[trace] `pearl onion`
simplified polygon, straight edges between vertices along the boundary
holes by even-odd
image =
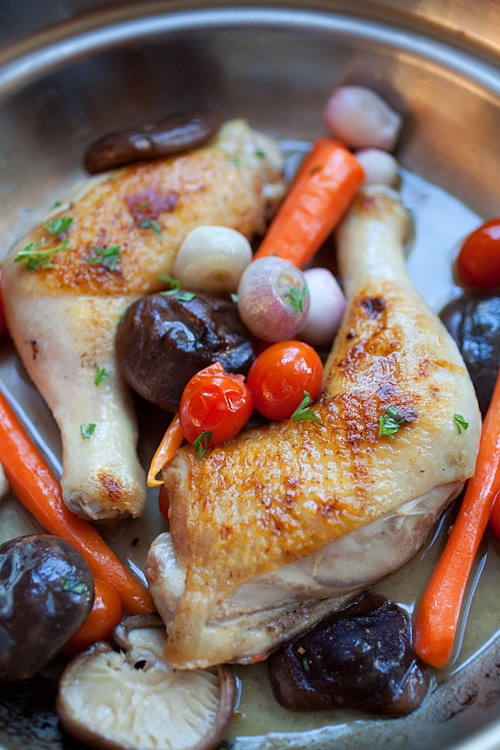
[[[192,290],[207,291],[217,293],[231,293],[236,291],[242,274],[252,259],[252,252],[250,244],[246,237],[241,233],[228,227],[213,225],[200,225],[187,234],[178,252],[173,269],[173,275],[180,283],[182,287]]]

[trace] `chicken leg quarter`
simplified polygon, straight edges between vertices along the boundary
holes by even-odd
[[[145,569],[155,603],[167,626],[166,659],[179,668],[203,667],[221,662],[247,663],[260,659],[371,584],[397,569],[412,557],[425,540],[430,528],[474,471],[480,432],[480,417],[475,392],[455,343],[415,290],[406,270],[402,248],[409,220],[397,194],[386,188],[374,187],[361,190],[338,232],[338,261],[349,305],[324,370],[323,390],[313,409],[320,422],[287,420],[248,430],[198,461],[191,446],[183,448],[163,474],[170,506],[170,532],[162,533],[152,544]],[[401,424],[394,436],[379,434],[380,419],[392,406]],[[462,414],[469,428],[458,431],[453,415]]]
[[[233,227],[249,237],[265,229],[267,219],[284,192],[281,154],[273,140],[251,130],[245,122],[236,119],[225,124],[210,144],[187,153],[126,167],[107,176],[50,223],[46,221],[13,248],[2,265],[2,290],[8,328],[26,369],[52,411],[61,432],[63,455],[62,491],[65,502],[75,513],[92,521],[107,522],[143,514],[146,498],[145,474],[136,454],[137,430],[129,391],[119,370],[115,348],[115,331],[124,311],[136,297],[165,288],[160,276],[171,272],[178,249],[187,233],[200,224],[218,224]],[[97,371],[107,376],[96,380]]]

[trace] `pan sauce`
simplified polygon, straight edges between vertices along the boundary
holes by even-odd
[[[474,212],[439,188],[415,174],[402,169],[402,197],[414,220],[415,234],[408,250],[408,265],[417,288],[436,312],[460,291],[452,279],[452,260],[460,239],[478,225],[480,219]],[[236,667],[241,689],[241,700],[226,736],[228,741],[236,741],[236,747],[247,748],[260,747],[258,738],[269,733],[283,733],[282,742],[294,742],[295,733],[308,732],[308,743],[321,727],[335,725],[341,736],[354,721],[357,731],[365,724],[371,726],[371,717],[343,710],[303,713],[286,711],[275,702],[268,682],[265,663],[249,667]],[[448,668],[436,674],[436,684],[456,672],[499,631],[500,610],[495,593],[500,575],[500,547],[488,532],[477,561],[465,611],[469,609],[467,617],[463,620],[456,651]],[[12,398],[23,405],[30,430],[44,444],[57,472],[59,468],[59,439],[52,418],[41,399],[27,379],[14,351],[8,345],[1,353],[0,376]],[[424,550],[402,569],[378,585],[375,589],[398,602],[411,613],[442,546],[454,512],[452,508],[445,516]],[[111,541],[113,547],[141,577],[146,553],[150,542],[165,526],[157,510],[156,491],[150,490],[151,497],[146,515],[142,519],[130,522],[119,538]],[[167,414],[163,425],[153,407],[142,403],[141,419],[143,426],[140,451],[146,467],[168,420]],[[8,498],[0,508],[0,541],[31,530],[30,521],[14,499]],[[297,159],[307,148],[307,143],[284,143],[283,148],[292,168]],[[403,724],[411,722],[411,717],[397,721]],[[386,724],[388,720],[375,720],[376,725]]]

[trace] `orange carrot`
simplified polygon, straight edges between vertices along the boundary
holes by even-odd
[[[162,479],[157,479],[157,476],[163,468],[166,465],[172,460],[183,441],[184,437],[181,426],[179,414],[176,414],[173,418],[164,435],[152,459],[147,477],[147,485],[150,487],[158,486],[163,484]]]
[[[154,604],[148,591],[124,566],[91,524],[71,512],[64,502],[61,487],[45,460],[33,444],[6,398],[0,392],[0,460],[13,492],[45,530],[67,541],[81,552],[93,574],[115,588],[125,610],[132,615],[154,611]]]
[[[440,668],[444,666],[450,657],[456,633],[462,603],[471,569],[480,543],[488,523],[494,498],[500,489],[500,370],[490,404],[484,420],[474,476],[469,481],[456,519],[442,554],[425,590],[419,605],[414,628],[414,647],[417,654],[430,665]]]
[[[287,260],[301,268],[308,262],[334,228],[348,207],[364,178],[364,171],[354,156],[339,141],[325,137],[316,141],[310,153],[306,157],[294,182],[280,207],[253,259],[272,255],[276,255]]]

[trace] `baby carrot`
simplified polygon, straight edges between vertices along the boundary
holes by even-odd
[[[339,141],[325,137],[317,140],[301,167],[297,176],[271,224],[253,259],[275,254],[301,268],[308,262],[334,228],[348,207],[364,178],[363,169],[352,153],[343,146]]]
[[[494,498],[500,489],[500,370],[490,404],[484,420],[474,476],[469,481],[456,519],[442,554],[425,590],[419,605],[414,628],[414,647],[417,654],[430,665],[441,669],[449,659],[455,638],[462,602],[473,561],[488,523]]]
[[[182,443],[184,438],[181,426],[179,414],[176,414],[165,432],[155,453],[151,462],[147,477],[147,485],[150,487],[158,486],[163,484],[162,479],[157,479],[157,476],[166,464],[172,460]]]
[[[30,439],[4,395],[0,392],[0,460],[13,492],[45,530],[66,540],[81,552],[93,574],[115,588],[125,610],[132,615],[154,611],[154,604],[148,591],[124,566],[91,524],[70,511],[64,502],[61,487],[45,460]]]

